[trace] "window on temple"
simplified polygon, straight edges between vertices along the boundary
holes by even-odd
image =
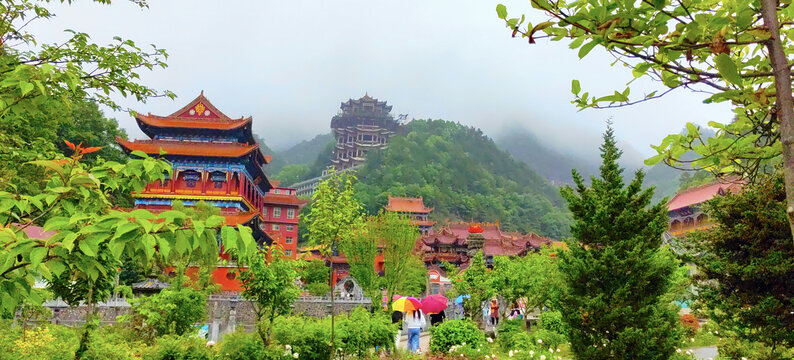
[[[290,249],[286,249],[285,251],[285,255],[288,256],[292,256],[292,250]]]
[[[295,209],[291,208],[287,209],[287,218],[290,219],[294,219],[295,217]]]
[[[278,189],[274,189],[273,192],[275,194],[280,194],[280,190]]]
[[[286,244],[292,244],[294,240],[294,238],[290,236],[291,237],[286,237]]]
[[[268,207],[263,207],[263,210],[262,211],[264,216],[267,216],[268,212]]]
[[[210,174],[210,179],[213,183],[214,188],[218,189],[222,188],[224,183],[226,180],[226,173],[219,171],[215,171]]]
[[[276,231],[280,230],[280,224],[273,224],[272,226],[272,230]]]
[[[294,229],[294,225],[286,225],[286,230],[289,231],[293,231]]]
[[[273,217],[279,218],[280,216],[281,218],[281,208],[279,207],[274,207],[273,210]]]
[[[195,188],[196,186],[197,181],[199,181],[202,175],[198,172],[193,170],[189,170],[184,172],[183,173],[183,178],[188,188]]]

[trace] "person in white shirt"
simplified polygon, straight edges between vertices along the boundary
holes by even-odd
[[[408,331],[408,348],[412,353],[416,353],[419,349],[420,335],[421,330],[426,327],[426,320],[424,315],[421,310],[416,310],[411,312],[406,312],[404,316],[404,326]]]

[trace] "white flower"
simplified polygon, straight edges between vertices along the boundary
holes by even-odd
[[[719,335],[718,331],[715,330],[714,333],[715,335]]]
[[[693,338],[691,338],[691,342],[695,342],[695,339]]]
[[[556,352],[560,352],[561,351],[559,347],[558,349],[557,347]]]
[[[480,352],[482,350],[478,348],[477,351],[478,352]]]
[[[466,346],[466,342],[464,342],[460,345],[462,346]]]
[[[488,337],[487,340],[490,344],[491,343],[493,342],[493,339],[490,337]]]
[[[677,353],[681,353],[681,349],[679,348],[677,349],[676,350]]]
[[[293,356],[293,358],[297,359],[299,356],[299,354],[298,353],[294,353]]]
[[[534,356],[534,350],[530,350],[529,352],[531,356]]]
[[[207,347],[211,347],[215,345],[216,343],[213,341],[211,340],[207,342],[206,345]]]
[[[537,342],[538,344],[542,344],[543,343],[542,339],[538,339]]]
[[[510,358],[511,356],[511,359],[514,355],[514,354],[513,350],[510,350],[508,354]]]
[[[545,355],[541,355],[540,358],[540,360],[545,360],[546,358],[546,356]]]
[[[291,348],[291,345],[285,345],[285,347],[287,350],[291,350],[292,346]]]
[[[554,349],[550,347],[549,350],[550,353],[554,353]]]

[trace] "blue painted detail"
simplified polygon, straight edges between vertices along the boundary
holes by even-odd
[[[215,207],[230,208],[235,208],[241,211],[247,211],[249,210],[243,203],[234,201],[209,201],[210,204]],[[135,199],[135,205],[159,205],[172,206],[172,199]],[[195,206],[198,201],[194,200],[179,200],[186,206]]]

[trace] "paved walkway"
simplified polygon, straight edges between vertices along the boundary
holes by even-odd
[[[718,350],[716,346],[709,346],[711,347],[706,347],[694,348],[688,349],[693,351],[695,357],[699,359],[716,359],[718,355]]]
[[[419,353],[422,354],[427,352],[429,348],[430,334],[427,332],[422,332],[420,335],[420,344]],[[400,339],[399,348],[407,350],[407,335],[403,334]]]

